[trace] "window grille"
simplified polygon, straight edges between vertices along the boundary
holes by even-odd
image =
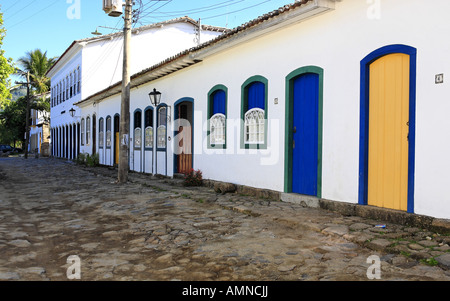
[[[255,108],[248,111],[245,115],[245,122],[244,126],[245,132],[244,131],[245,139],[245,143],[250,144],[264,143],[265,133],[265,111],[259,108]]]
[[[213,144],[225,144],[225,122],[226,118],[224,114],[218,113],[214,115],[213,115],[210,120],[210,143]]]

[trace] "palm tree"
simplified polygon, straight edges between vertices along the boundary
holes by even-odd
[[[35,89],[38,94],[42,94],[50,90],[50,79],[45,76],[47,72],[53,65],[56,62],[57,58],[47,58],[47,52],[43,52],[39,49],[32,51],[28,51],[25,56],[20,58],[17,63],[22,67],[21,71],[20,68],[17,73],[24,75],[28,72],[30,72],[30,79],[33,83],[32,85]]]

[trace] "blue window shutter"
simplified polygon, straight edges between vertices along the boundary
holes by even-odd
[[[225,95],[226,97],[225,91],[221,90],[219,90],[215,92],[213,96],[213,110],[212,115],[219,113],[226,115],[225,114],[225,105],[226,101],[225,100]]]
[[[264,83],[260,82],[255,82],[251,84],[250,84],[248,88],[248,110],[255,108],[259,108],[265,110],[265,87]]]

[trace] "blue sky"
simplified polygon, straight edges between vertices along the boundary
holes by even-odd
[[[4,26],[7,31],[3,46],[6,57],[10,57],[16,60],[21,57],[27,52],[38,48],[47,52],[48,57],[60,56],[71,43],[75,40],[94,36],[90,33],[95,31],[98,26],[102,26],[114,28],[123,28],[123,18],[116,18],[107,16],[102,9],[102,0],[0,0],[0,10],[3,14]],[[143,2],[144,8],[139,23],[134,26],[141,26],[186,15],[194,19],[201,18],[204,24],[233,28],[259,16],[294,1],[295,0],[169,0],[165,1],[135,0],[135,10],[139,7],[139,3]],[[107,34],[115,30],[99,27],[97,31]]]

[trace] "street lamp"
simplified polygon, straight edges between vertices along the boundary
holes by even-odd
[[[154,88],[152,92],[149,93],[149,97],[152,104],[156,107],[160,104],[161,94],[162,93],[158,91]]]
[[[69,111],[71,117],[74,117],[75,115],[75,111],[72,107]]]

